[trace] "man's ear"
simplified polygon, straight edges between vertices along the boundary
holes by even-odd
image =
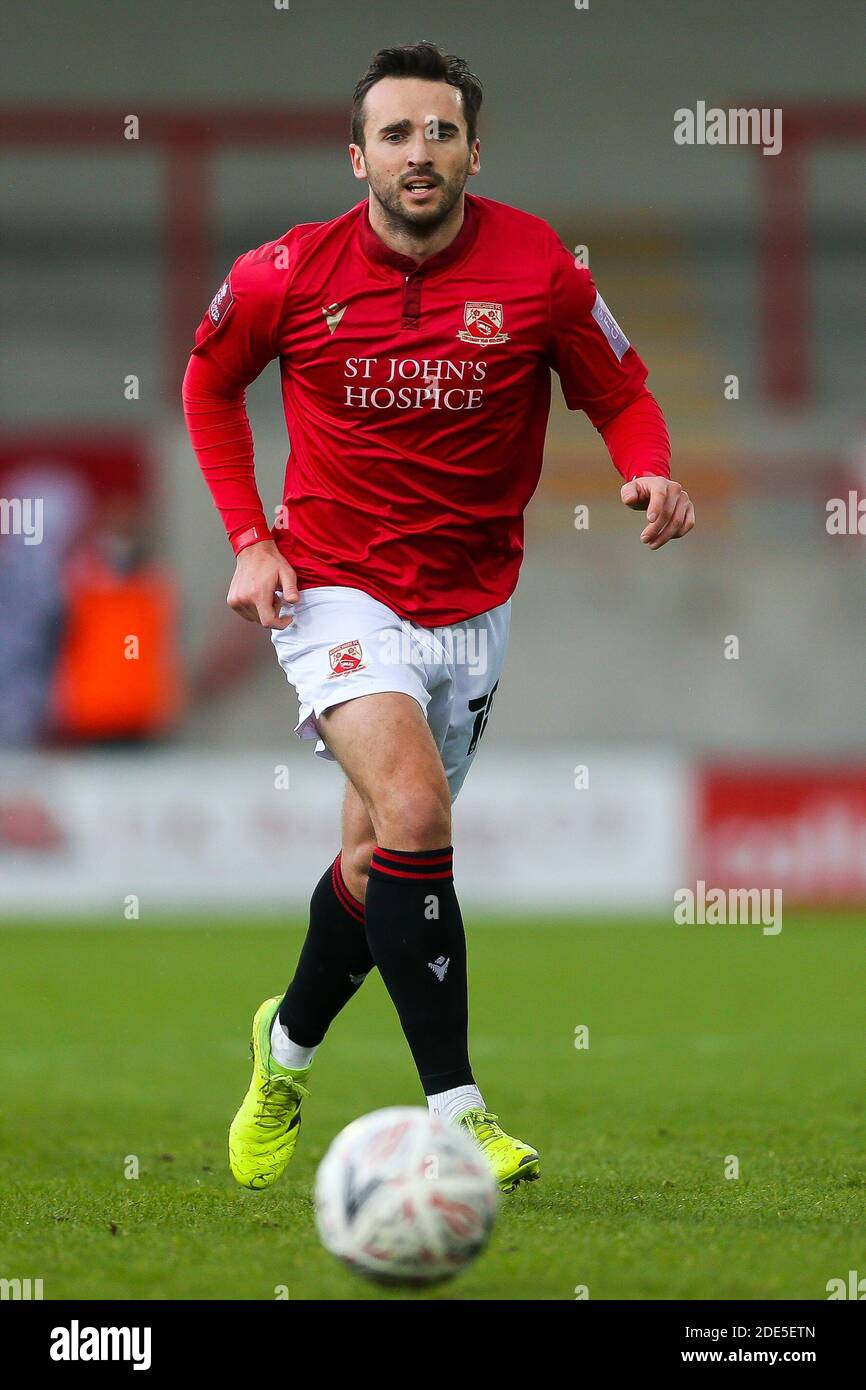
[[[353,176],[358,179],[366,179],[367,173],[364,152],[360,147],[354,144],[350,144],[349,149],[350,159],[352,163],[353,172]]]

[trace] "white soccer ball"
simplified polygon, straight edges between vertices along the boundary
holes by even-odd
[[[426,1284],[450,1278],[470,1264],[486,1245],[494,1222],[498,1198],[497,1184],[487,1160],[470,1138],[452,1125],[418,1107],[391,1107],[370,1113],[352,1122],[336,1136],[318,1168],[315,1189],[317,1227],[324,1246],[354,1271],[382,1282]]]

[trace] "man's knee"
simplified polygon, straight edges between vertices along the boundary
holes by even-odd
[[[443,776],[441,785],[419,788],[389,788],[374,809],[374,821],[376,825],[378,842],[381,846],[409,851],[416,851],[440,848],[451,843],[451,803],[447,782]]]
[[[360,901],[364,900],[372,854],[376,846],[375,839],[369,838],[350,844],[343,843],[341,858],[341,870],[349,891]]]

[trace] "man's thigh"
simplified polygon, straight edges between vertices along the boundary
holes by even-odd
[[[441,757],[420,703],[400,692],[385,692],[351,699],[328,709],[319,716],[319,730],[330,752],[339,763],[366,808],[378,840],[395,849],[434,848],[450,840],[450,797]],[[424,843],[428,838],[435,842],[429,846]]]
[[[411,795],[412,788],[429,787],[441,788],[445,780],[441,757],[423,710],[414,699],[397,691],[386,691],[379,695],[358,696],[322,712],[318,721],[322,737],[371,814],[387,792],[393,795]]]

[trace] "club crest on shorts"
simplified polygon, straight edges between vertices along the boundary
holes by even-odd
[[[209,316],[214,324],[219,324],[233,304],[233,297],[228,277],[223,283],[210,303],[208,311]]]
[[[464,328],[456,334],[464,342],[476,342],[497,343],[509,341],[509,335],[502,332],[504,316],[502,303],[466,301],[464,305]]]
[[[331,667],[331,673],[329,679],[348,674],[361,669],[366,669],[366,664],[363,660],[362,646],[359,640],[354,639],[343,643],[329,650],[329,659]]]

